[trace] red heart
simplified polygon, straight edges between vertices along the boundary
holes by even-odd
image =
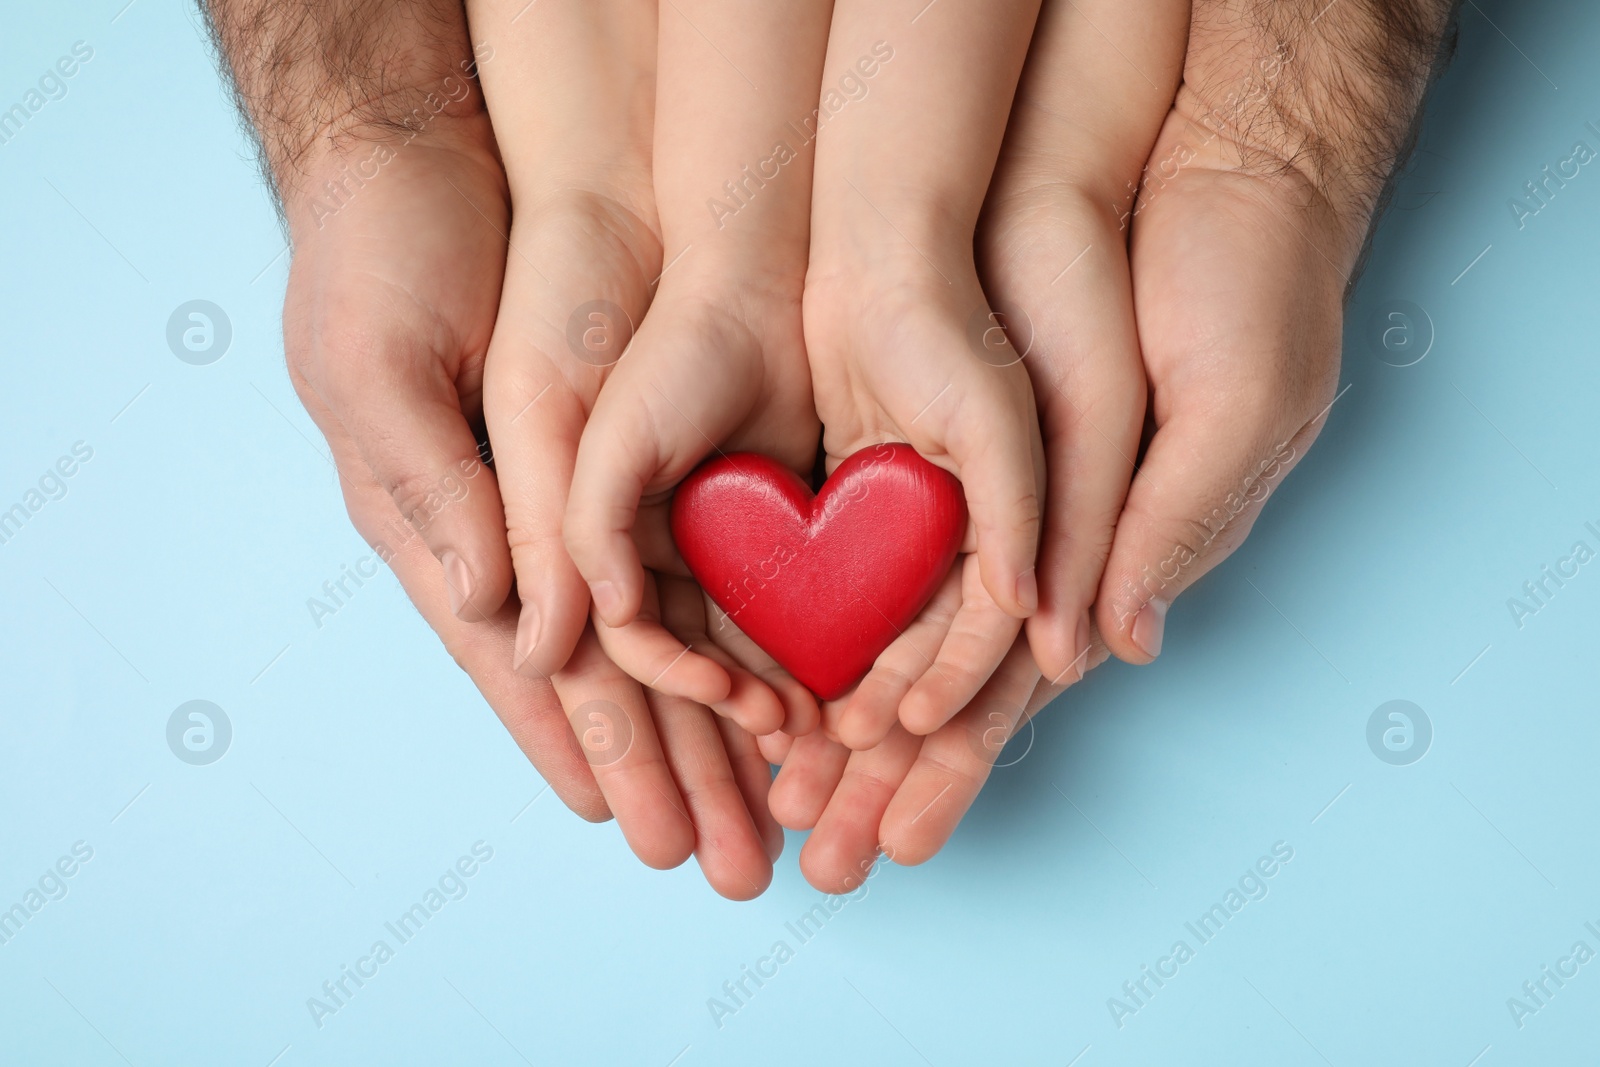
[[[966,510],[960,482],[904,444],[886,444],[847,457],[815,497],[801,478],[769,457],[746,453],[720,457],[700,467],[678,487],[671,509],[672,533],[689,569],[710,596],[752,640],[820,698],[837,699],[865,675],[879,655],[916,616],[948,573],[965,532]]]

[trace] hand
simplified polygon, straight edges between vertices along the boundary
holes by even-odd
[[[519,678],[508,669],[517,613],[494,603],[485,621],[463,622],[460,582],[452,586],[432,549],[442,544],[472,545],[478,576],[510,583],[495,476],[479,462],[469,418],[476,418],[483,353],[494,318],[505,245],[478,209],[505,218],[507,195],[483,117],[439,126],[405,147],[319,228],[306,201],[292,194],[285,206],[294,229],[295,249],[284,313],[286,354],[294,387],[329,442],[352,521],[395,572],[419,610],[472,678],[530,759],[563,800],[586,819],[602,820],[610,814],[548,680]],[[322,159],[311,173],[337,178],[346,168],[342,153]],[[371,142],[350,145],[358,159],[370,158]]]
[[[518,672],[531,678],[551,674],[601,789],[631,847],[648,866],[671,868],[694,851],[709,882],[724,895],[744,900],[767,886],[783,837],[765,807],[770,774],[750,738],[665,681],[661,692],[645,690],[619,666],[639,659],[638,647],[588,628],[588,591],[563,546],[561,534],[581,434],[647,307],[662,263],[650,162],[655,33],[653,0],[621,0],[526,10],[526,4],[478,0],[470,5],[474,25],[501,46],[482,72],[515,204],[503,296],[487,358],[485,410],[505,498],[510,542],[523,603],[514,656]],[[696,626],[699,593],[683,582],[661,582],[654,616],[676,627]],[[741,706],[759,685],[734,668],[735,688],[725,699]]]
[[[872,51],[888,69],[871,89],[833,119],[818,147],[812,245],[805,293],[805,327],[829,470],[862,447],[901,440],[960,478],[973,529],[944,596],[887,650],[829,723],[837,737],[858,750],[879,744],[897,720],[916,733],[931,733],[974,699],[1001,661],[1038,600],[1035,573],[1044,473],[1037,412],[1027,373],[1003,336],[993,350],[981,346],[991,314],[973,260],[973,236],[1038,5],[937,9],[918,25],[919,47],[895,50],[884,38],[900,25],[898,7],[839,0],[823,84],[843,84],[862,68],[856,57]]]
[[[666,503],[675,485],[712,451],[761,451],[805,476],[813,466],[819,430],[812,405],[800,306],[808,233],[810,193],[809,149],[788,144],[793,116],[815,103],[828,14],[811,0],[778,0],[753,7],[738,0],[687,0],[661,7],[654,186],[668,257],[659,292],[632,344],[601,393],[581,439],[565,525],[566,548],[592,590],[595,627],[609,654],[638,680],[713,705],[755,733],[808,731],[817,721],[814,700],[790,686],[780,696],[728,659],[692,650],[657,619],[644,562],[672,571],[683,566],[666,535]],[[699,31],[701,24],[724,28],[723,44],[763,74],[763,92],[751,95],[742,75]]]
[[[795,278],[786,293],[778,280],[768,289],[754,278],[703,280],[685,266],[681,281],[666,281],[628,353],[600,395],[580,443],[566,530],[568,551],[596,588],[595,626],[609,652],[630,674],[656,689],[667,684],[724,712],[753,734],[809,732],[818,718],[814,701],[796,687],[781,687],[782,697],[729,659],[693,651],[660,624],[633,535],[634,526],[661,532],[648,539],[656,566],[670,566],[665,513],[672,490],[708,452],[754,451],[769,455],[799,472],[809,471],[818,434],[799,326],[799,281]]]
[[[1247,10],[1223,0],[1196,0],[1182,87],[1157,139],[1132,223],[1132,276],[1154,431],[1118,523],[1097,602],[1098,627],[1114,654],[1135,663],[1149,662],[1161,651],[1164,615],[1175,597],[1240,545],[1272,490],[1308,450],[1336,398],[1343,303],[1384,186],[1403,152],[1452,8],[1445,0],[1420,0],[1385,16],[1363,6],[1322,9],[1316,0],[1303,0]]]
[[[930,735],[918,738],[896,724],[878,747],[853,752],[821,731],[797,739],[779,735],[759,739],[763,756],[781,765],[768,801],[777,820],[792,831],[811,830],[799,860],[802,874],[819,891],[839,894],[854,889],[880,854],[903,866],[925,863],[943,847],[984,785],[1002,749],[1023,724],[1063,690],[1038,674],[1025,643],[1019,639],[977,696],[966,708]],[[1097,640],[1086,658],[1086,671],[1103,662],[1109,654]]]
[[[312,381],[339,374],[402,404],[417,390],[392,384],[406,357],[437,350],[447,365],[460,352],[457,385],[465,403],[442,408],[433,392],[420,402],[442,423],[478,421],[476,397],[505,258],[506,184],[486,119],[472,87],[459,6],[442,3],[437,22],[368,18],[358,23],[292,17],[274,0],[210,0],[212,16],[284,199],[297,248],[286,309],[286,342],[297,387],[331,442],[352,516],[557,792],[585,817],[600,820],[611,814],[585,758],[602,765],[609,784],[621,779],[640,789],[665,780],[669,796],[657,825],[634,826],[630,795],[614,788],[629,833],[657,866],[674,865],[697,849],[709,881],[728,896],[752,896],[765,886],[782,839],[765,809],[766,768],[751,763],[752,741],[695,729],[695,708],[674,716],[673,729],[629,738],[626,751],[594,742],[594,706],[578,703],[569,727],[548,679],[519,677],[510,670],[517,613],[515,604],[472,627],[451,616],[445,578],[408,518],[425,528],[458,504],[495,494],[494,477],[477,461],[476,434],[468,434],[472,452],[404,517]],[[424,82],[430,66],[448,72],[438,86],[450,103],[436,108],[425,88],[397,89],[392,100],[357,85],[366,74],[398,71]],[[570,698],[603,681],[605,667],[591,659],[560,679]],[[652,722],[638,689],[603,688],[620,715]],[[383,441],[407,442],[420,436],[404,417],[388,422],[381,417],[363,427]],[[347,70],[322,70],[323,57],[370,48],[369,62]],[[349,110],[307,133],[330,100],[350,100]],[[495,495],[493,548],[506,555]],[[304,57],[288,67],[262,61],[280,53]],[[343,184],[343,196],[324,191],[324,180]],[[429,110],[407,111],[413,101]]]
[[[1024,721],[1109,655],[1088,617],[1131,471],[1143,414],[1144,388],[1120,214],[1107,208],[1135,178],[1175,91],[1188,4],[1149,0],[1134,18],[1109,0],[1047,0],[1041,11],[979,232],[983,282],[997,310],[977,331],[983,362],[1003,365],[1019,360],[1033,380],[1049,465],[1048,509],[1040,560],[1040,608],[1027,622],[1029,641],[1011,644],[998,671],[960,713],[922,739],[895,725],[877,747],[853,753],[829,738],[844,733],[843,709],[825,707],[823,732],[788,743],[763,738],[768,759],[784,758],[769,800],[780,823],[813,831],[801,855],[802,872],[819,889],[837,892],[880,851],[901,863],[923,863],[943,846],[983,785],[997,756]],[[965,574],[953,575],[920,618],[883,657],[863,687],[891,688],[895,675],[927,668],[963,603],[976,596],[970,560]],[[1113,34],[1114,49],[1105,49],[1100,30]],[[1143,71],[1162,79],[1152,88]]]
[[[1126,246],[1133,191],[1177,88],[1189,21],[1189,0],[1143,0],[1131,7],[1119,0],[1045,0],[978,235],[983,282],[1034,383],[1047,458],[1048,492],[1039,568],[1040,608],[1026,623],[1029,643],[1040,669],[1051,682],[1070,684],[1083,676],[1094,630],[1091,614],[1138,452],[1147,389],[1135,318]]]

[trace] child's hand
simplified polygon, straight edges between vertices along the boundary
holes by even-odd
[[[976,553],[960,557],[943,591],[884,654],[850,697],[838,718],[838,737],[854,749],[877,745],[897,718],[917,734],[933,731],[969,702],[1005,654],[1035,602],[1031,568],[1037,532],[1042,461],[1033,394],[1021,365],[993,366],[978,358],[967,345],[963,321],[982,314],[982,295],[969,264],[962,299],[941,284],[914,286],[900,296],[866,295],[865,283],[848,286],[850,296],[813,282],[806,298],[812,370],[830,470],[850,454],[882,441],[903,440],[962,479],[976,535]]]
[[[1138,453],[1146,395],[1126,245],[1142,168],[1177,88],[1189,18],[1189,0],[1045,0],[978,234],[982,277],[1019,344],[1026,345],[1048,460],[1048,493],[1039,569],[1040,608],[1026,623],[1030,647],[1045,678],[1067,685],[1081,677],[1091,640],[1091,615]],[[1157,186],[1171,178],[1167,166],[1156,162],[1143,180]]]
[[[602,391],[580,441],[566,528],[568,549],[595,591],[594,624],[607,655],[642,684],[711,705],[753,733],[809,731],[817,720],[814,699],[779,700],[764,684],[704,643],[685,644],[662,624],[653,578],[640,556],[654,568],[685,573],[665,533],[671,490],[711,451],[758,451],[803,472],[811,463],[818,434],[799,326],[798,279],[791,294],[757,292],[749,277],[717,283],[688,275],[681,282],[664,285],[627,354]]]
[[[649,305],[651,285],[662,265],[651,179],[650,136],[655,48],[655,0],[528,7],[523,0],[472,0],[473,24],[498,50],[481,68],[516,209],[507,249],[503,221],[474,215],[471,187],[443,190],[497,256],[510,256],[485,374],[484,401],[521,601],[513,643],[502,612],[495,637],[451,646],[460,658],[498,654],[505,674],[515,661],[521,686],[547,693],[552,683],[568,716],[560,755],[577,762],[596,800],[583,810],[592,819],[613,813],[632,850],[650,867],[673,867],[696,853],[709,883],[726,897],[749,898],[764,889],[783,840],[764,803],[769,773],[750,738],[693,701],[646,690],[609,659],[588,623],[588,590],[565,552],[560,533],[580,435],[605,379]],[[533,725],[507,720],[520,740],[534,733]]]
[[[645,563],[681,569],[673,552],[642,561],[640,545],[661,544],[671,490],[704,458],[715,451],[760,451],[807,475],[813,464],[819,434],[801,325],[801,299],[808,241],[811,153],[788,125],[816,105],[828,12],[812,0],[773,0],[753,7],[738,0],[682,0],[661,8],[654,184],[667,254],[660,287],[646,319],[603,390],[582,435],[564,529],[566,547],[593,594],[595,626],[609,655],[641,682],[716,706],[755,732],[810,730],[817,720],[814,701],[784,703],[754,691],[719,658],[689,649],[650,613]],[[720,27],[720,52],[696,27]],[[758,73],[763,87],[752,93],[743,69]]]
[[[588,621],[588,590],[566,552],[560,536],[580,434],[603,384],[649,304],[652,281],[661,270],[661,243],[651,183],[651,113],[655,53],[654,0],[608,0],[588,6],[527,10],[513,0],[472,0],[473,27],[499,48],[481,67],[482,84],[496,116],[496,132],[515,207],[509,232],[495,232],[506,257],[504,289],[486,363],[484,401],[521,607],[513,666],[528,677],[547,678],[565,665]],[[482,230],[499,229],[499,222],[479,221]]]
[[[836,7],[824,85],[846,79],[862,54],[889,55],[869,92],[832,117],[819,144],[811,253],[804,314],[815,391],[830,467],[862,447],[903,440],[962,479],[974,531],[947,590],[884,655],[837,715],[837,736],[853,748],[869,748],[884,738],[897,718],[914,732],[931,732],[969,703],[1001,661],[1039,600],[1034,573],[1044,476],[1038,420],[1027,372],[992,317],[972,259],[973,234],[1033,25],[1034,4],[929,9],[917,23],[917,48],[892,46],[916,7],[841,0]]]

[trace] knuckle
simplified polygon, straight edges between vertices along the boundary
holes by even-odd
[[[451,478],[436,479],[429,473],[413,466],[384,475],[384,484],[401,515],[409,525],[420,532],[424,531],[441,515],[452,500],[459,500],[465,494],[454,488],[460,484]]]
[[[550,561],[565,558],[567,554],[566,542],[560,529],[539,528],[520,517],[513,518],[508,507],[507,540],[515,568],[520,575],[525,567],[531,570],[547,565]]]
[[[876,769],[862,769],[855,774],[856,785],[869,795],[891,795],[898,789],[900,782],[898,776],[891,775]]]
[[[907,669],[893,659],[874,664],[868,679],[871,684],[888,692],[899,693],[905,692],[917,681],[918,675]]]
[[[984,776],[974,765],[970,754],[955,750],[946,751],[940,746],[927,746],[921,757],[927,769],[961,789],[974,789],[981,784]]]

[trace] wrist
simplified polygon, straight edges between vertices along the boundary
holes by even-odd
[[[849,280],[851,284],[874,285],[886,280],[896,288],[922,280],[948,285],[953,278],[972,272],[974,236],[980,204],[968,204],[920,190],[875,188],[870,191],[856,183],[840,185],[839,191],[819,200],[815,210],[808,268],[814,276]]]
[[[689,296],[725,306],[737,305],[743,309],[745,318],[753,323],[769,312],[782,307],[798,308],[805,286],[806,263],[803,249],[764,253],[758,249],[731,245],[720,249],[713,238],[685,247],[668,245],[665,250],[660,293],[674,297]]]
[[[201,0],[216,48],[230,69],[236,101],[256,134],[263,163],[279,195],[290,195],[317,166],[317,156],[362,143],[406,143],[444,118],[465,118],[485,110],[477,84],[477,63],[493,58],[491,45],[471,46],[459,0],[416,0],[403,11],[379,10],[358,0],[325,0],[302,11],[276,0]]]
[[[322,180],[340,168],[379,156],[384,161],[413,145],[465,143],[493,138],[488,132],[482,95],[474,78],[457,73],[446,73],[435,81],[385,92],[377,97],[349,103],[341,111],[308,130],[282,123],[259,128],[275,188],[285,201],[300,195],[314,179]]]
[[[401,188],[413,175],[435,173],[438,160],[447,160],[464,197],[482,199],[473,191],[498,188],[499,204],[473,203],[478,210],[500,218],[506,214],[509,196],[486,113],[459,118],[439,115],[424,128],[395,134],[392,130],[359,130],[352,128],[314,143],[279,183],[280,208],[293,245],[299,245],[303,238],[330,225],[333,219],[363,204],[390,200],[386,195],[374,200],[368,190],[394,182]]]
[[[661,198],[661,221],[668,270],[710,283],[750,284],[783,291],[804,277],[811,235],[809,184],[799,175],[781,175],[763,184],[726,182],[707,197],[708,182],[689,188],[658,180],[654,185]]]
[[[1218,0],[1197,2],[1185,72],[1175,111],[1195,132],[1194,151],[1242,171],[1299,177],[1315,190],[1346,227],[1363,234],[1388,182],[1409,147],[1417,110],[1442,57],[1452,4],[1447,0],[1408,0],[1391,4],[1324,5],[1325,0],[1292,0],[1245,14],[1230,13]]]
[[[742,289],[763,298],[797,299],[804,282],[810,239],[809,202],[795,197],[795,189],[769,188],[746,200],[739,211],[728,210],[733,200],[710,199],[685,211],[663,203],[664,279],[670,279],[673,288],[688,284],[701,292],[736,292]]]

